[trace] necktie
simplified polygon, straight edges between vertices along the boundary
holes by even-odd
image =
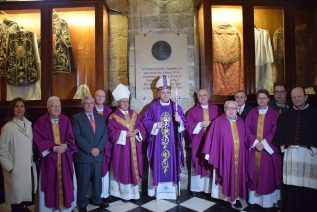
[[[242,112],[242,108],[240,107],[238,107],[238,112],[240,116]]]
[[[94,132],[95,134],[96,130],[95,121],[94,122],[93,115],[91,114],[89,114],[89,119]]]

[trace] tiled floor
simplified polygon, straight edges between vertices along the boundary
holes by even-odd
[[[209,195],[201,193],[197,193],[194,195],[185,190],[181,191],[181,195],[178,201],[174,200],[156,200],[142,193],[140,200],[132,200],[125,203],[119,199],[114,197],[109,197],[108,201],[110,205],[105,211],[118,212],[123,212],[127,211],[132,212],[153,212],[151,211],[160,212],[204,212],[216,212],[220,211],[225,212],[230,212],[239,211],[239,210],[232,208],[225,207],[224,202],[214,199],[212,199]],[[255,212],[266,211],[259,207],[249,207],[244,208],[243,211]],[[11,208],[7,205],[1,203],[0,208],[0,212],[9,212]],[[95,206],[89,205],[87,209],[92,212],[97,212],[101,210]],[[28,207],[34,212],[33,206]],[[272,211],[278,211],[275,207]],[[73,211],[77,212],[77,208]]]

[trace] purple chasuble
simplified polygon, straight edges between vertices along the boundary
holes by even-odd
[[[246,165],[246,151],[245,147],[246,143],[246,139],[244,121],[239,117],[237,117],[236,123],[239,140],[239,144],[238,167],[238,186],[235,190],[235,179],[236,175],[235,170],[236,166],[235,159],[234,143],[233,136],[230,123],[225,114],[223,114],[215,119],[208,133],[206,140],[211,142],[211,146],[210,151],[204,153],[209,154],[209,158],[208,162],[216,169],[217,179],[215,180],[216,184],[220,184],[222,187],[222,194],[230,198],[231,201],[234,201],[237,196],[235,194],[239,197],[245,199],[247,198],[247,188]]]
[[[149,165],[153,173],[153,185],[157,186],[159,182],[172,182],[177,183],[180,179],[180,169],[184,164],[184,160],[183,149],[181,143],[183,132],[178,134],[177,128],[178,128],[177,124],[174,120],[175,108],[175,103],[170,100],[170,104],[166,106],[160,105],[160,100],[155,100],[149,107],[146,111],[144,116],[143,121],[147,134],[147,141],[149,142],[148,149],[148,157]],[[161,128],[156,136],[150,134],[155,123],[161,121],[163,122],[163,127]],[[186,122],[183,112],[180,106],[178,104],[178,112],[185,126]]]
[[[215,118],[222,114],[221,110],[218,106],[208,103],[208,111],[209,119],[212,123],[206,128],[202,128],[198,134],[193,134],[194,130],[198,123],[204,121],[204,110],[201,105],[198,103],[188,111],[186,119],[187,121],[186,125],[186,129],[189,135],[191,142],[192,158],[192,162],[194,170],[196,175],[206,176],[211,177],[212,169],[210,165],[204,158],[205,154],[202,154],[202,149],[205,143],[207,134],[210,127]]]
[[[59,203],[60,199],[59,194],[63,193],[64,207],[69,208],[74,200],[74,194],[73,177],[74,173],[73,162],[73,154],[77,152],[77,148],[75,144],[75,141],[71,124],[69,118],[61,114],[58,122],[59,126],[61,144],[67,143],[68,147],[65,152],[61,154],[62,183],[63,187],[63,191],[61,193],[59,190],[59,180],[58,175],[57,160],[58,156],[56,152],[51,151],[47,156],[41,158],[38,165],[39,170],[41,174],[41,188],[45,195],[45,207],[57,209],[60,207]],[[33,134],[34,142],[37,148],[40,155],[42,156],[42,153],[50,149],[55,145],[53,132],[52,125],[49,113],[46,113],[38,119],[35,123],[33,127]]]
[[[257,175],[256,172],[256,148],[250,149],[254,142],[257,137],[257,129],[258,125],[259,111],[257,107],[251,110],[248,115],[245,122],[247,137],[247,147],[250,151],[247,151],[248,162],[247,165],[248,183],[248,187],[251,191],[255,190],[257,194],[264,195],[270,194],[277,189],[281,187],[282,177],[282,166],[281,155],[280,150],[278,146],[272,143],[277,124],[279,113],[270,107],[266,113],[264,119],[263,139],[266,139],[269,145],[273,150],[274,152],[271,156],[264,148],[261,152],[261,157],[259,167],[259,173]],[[259,177],[256,180],[256,175]]]
[[[132,142],[129,137],[126,137],[126,141],[125,145],[117,144],[121,131],[122,130],[127,131],[129,130],[125,124],[125,126],[120,123],[121,120],[125,120],[124,114],[117,108],[109,117],[108,122],[108,134],[109,140],[108,145],[106,149],[106,157],[110,158],[113,170],[114,178],[118,181],[123,184],[129,184],[138,185],[135,170],[134,162],[131,147],[132,149]],[[139,178],[142,178],[143,168],[142,143],[135,138],[136,158],[136,165],[138,169]],[[133,129],[138,129],[141,134],[143,139],[147,138],[146,137],[146,132],[141,121],[141,117],[137,114]],[[129,116],[132,120],[134,111],[129,109]],[[117,117],[121,118],[120,121]]]

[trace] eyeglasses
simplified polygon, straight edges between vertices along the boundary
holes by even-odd
[[[236,107],[225,107],[226,110],[238,110],[238,108]]]

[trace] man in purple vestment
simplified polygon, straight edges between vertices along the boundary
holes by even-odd
[[[269,101],[269,94],[267,90],[259,90],[257,93],[257,97],[258,107],[252,109],[248,115],[245,122],[247,138],[247,149],[248,147],[247,155],[248,159],[247,166],[248,179],[249,197],[249,204],[257,204],[264,208],[272,208],[280,198],[280,190],[282,177],[281,156],[280,150],[278,146],[272,143],[277,124],[279,113],[268,105]]]
[[[202,153],[202,149],[204,145],[206,136],[208,131],[210,127],[211,122],[216,118],[222,113],[221,109],[217,106],[210,103],[209,102],[210,95],[207,89],[200,89],[197,94],[198,99],[198,103],[189,110],[186,117],[187,121],[186,125],[186,129],[189,135],[191,142],[192,156],[192,165],[190,189],[193,192],[201,192],[210,193],[212,172],[211,165],[204,159],[204,155]]]
[[[61,114],[61,106],[60,99],[55,96],[51,96],[47,101],[48,112],[39,118],[35,123],[33,129],[34,142],[41,157],[38,165],[39,169],[40,182],[39,185],[40,190],[39,199],[39,211],[55,210],[70,211],[76,206],[76,191],[77,187],[76,182],[76,178],[74,174],[73,154],[77,152],[77,146],[76,148],[72,127],[69,118]]]
[[[156,196],[157,199],[176,199],[179,186],[178,186],[180,179],[180,170],[184,163],[183,148],[181,144],[183,132],[184,133],[186,121],[181,107],[174,102],[170,100],[171,94],[171,89],[169,77],[164,74],[158,81],[156,85],[158,89],[159,99],[153,102],[145,112],[145,115],[143,119],[143,123],[147,133],[149,170],[148,179],[149,177],[148,194],[150,196]]]
[[[146,132],[141,121],[141,117],[137,113],[129,108],[129,100],[130,92],[127,86],[119,84],[112,93],[118,104],[118,108],[110,116],[108,120],[109,145],[106,154],[106,156],[111,158],[110,191],[110,195],[120,198],[124,201],[132,199],[140,199],[139,186],[142,179],[143,169],[142,142],[146,137]]]
[[[211,196],[215,198],[222,199],[233,203],[235,207],[241,208],[244,204],[247,197],[247,188],[246,165],[246,148],[245,150],[246,140],[244,122],[241,118],[237,116],[238,104],[234,101],[227,101],[224,106],[225,113],[214,120],[207,136],[206,141],[211,142],[211,145],[204,145],[203,152],[205,155],[205,159],[214,167],[213,174],[213,178]]]
[[[106,95],[105,90],[99,89],[95,91],[95,101],[94,112],[97,113],[98,113],[103,116],[105,122],[107,121],[109,116],[112,112],[112,110],[106,103],[105,105]],[[102,196],[104,202],[107,202],[106,198],[110,197],[109,196],[109,171],[108,173],[109,165],[109,161],[107,157],[105,157],[103,162],[102,169],[102,189],[101,198]],[[109,145],[109,142],[106,144]],[[107,147],[104,148],[107,149]]]

